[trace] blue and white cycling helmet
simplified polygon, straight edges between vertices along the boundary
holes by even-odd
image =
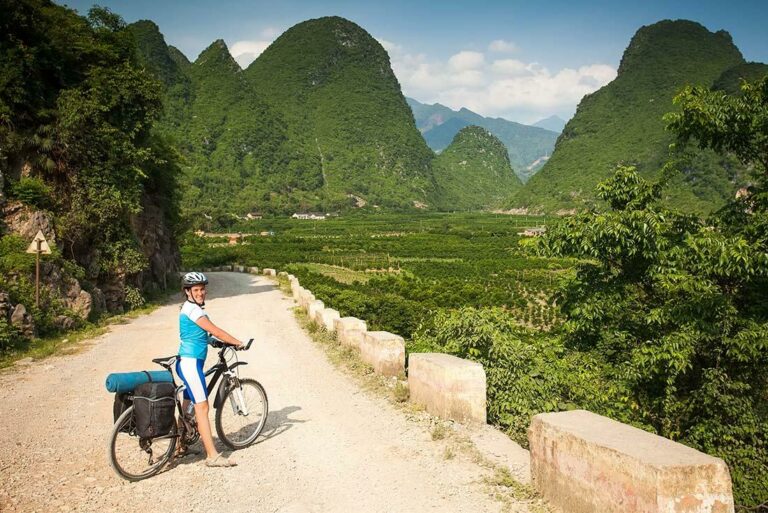
[[[207,277],[201,272],[189,272],[184,275],[182,279],[182,284],[183,288],[189,288],[195,285],[207,285],[208,281]]]

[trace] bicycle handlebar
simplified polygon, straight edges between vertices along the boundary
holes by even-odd
[[[223,348],[229,346],[236,350],[248,350],[255,339],[252,338],[243,346],[236,347],[225,343],[221,340],[214,336],[210,336],[208,344],[215,348]]]

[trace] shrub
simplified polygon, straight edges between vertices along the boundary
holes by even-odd
[[[140,308],[145,305],[146,301],[142,294],[140,290],[134,286],[126,285],[125,290],[125,302],[129,309],[130,310],[135,310]]]
[[[51,207],[51,188],[41,179],[37,177],[23,177],[11,187],[11,194],[17,199],[28,205],[43,209]]]

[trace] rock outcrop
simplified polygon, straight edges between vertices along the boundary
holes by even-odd
[[[34,238],[38,231],[42,231],[49,244],[56,244],[56,238],[52,220],[48,214],[40,210],[36,210],[17,201],[11,201],[2,207],[1,214],[2,221],[11,233],[15,233],[30,241]]]

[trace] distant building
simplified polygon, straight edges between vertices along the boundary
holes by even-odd
[[[323,213],[311,212],[305,213],[294,213],[291,217],[295,219],[310,220],[325,220],[327,216]]]
[[[531,228],[528,228],[521,232],[518,232],[518,235],[529,237],[536,237],[544,235],[546,232],[546,227],[535,227]]]

